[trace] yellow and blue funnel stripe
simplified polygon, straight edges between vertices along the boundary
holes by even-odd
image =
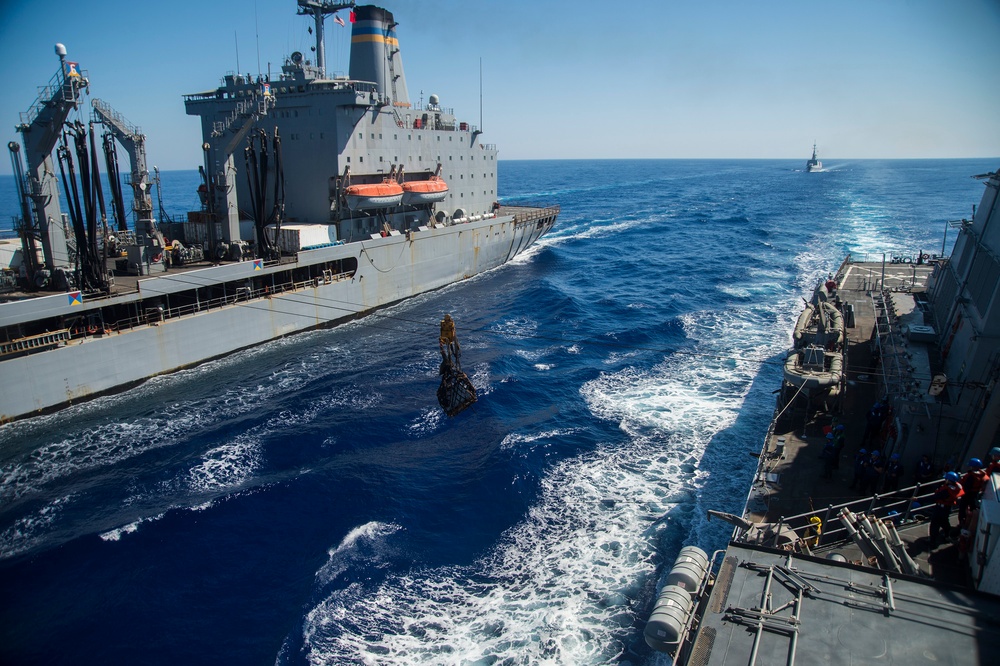
[[[394,30],[387,30],[379,26],[364,27],[355,25],[352,34],[352,44],[369,42],[384,43],[395,47],[398,46],[398,40]]]

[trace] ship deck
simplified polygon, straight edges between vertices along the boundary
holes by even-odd
[[[703,666],[731,664],[848,665],[877,663],[896,664],[992,664],[993,647],[1000,638],[1000,601],[995,597],[944,585],[932,585],[922,579],[852,566],[819,558],[732,544],[725,554],[713,592],[700,615],[700,629],[686,664]]]
[[[836,541],[836,549],[852,561],[863,560],[860,550],[847,539],[835,515],[842,505],[854,512],[870,512],[880,506],[879,517],[894,509],[904,516],[913,502],[933,491],[938,482],[916,487],[912,466],[904,471],[900,492],[873,497],[852,488],[854,456],[863,447],[867,414],[879,396],[878,367],[870,342],[875,327],[923,322],[917,303],[926,289],[933,265],[887,264],[878,263],[845,261],[838,273],[838,297],[854,309],[853,327],[848,320],[846,348],[846,389],[838,404],[815,404],[806,409],[791,407],[775,416],[760,454],[761,462],[748,499],[745,518],[758,523],[785,523],[801,531],[811,511],[822,517],[825,532],[840,530],[838,539],[824,537],[816,551],[821,552],[826,544]],[[939,581],[960,584],[968,583],[968,568],[954,538],[932,548],[924,516],[916,514],[900,524],[899,534],[919,568]],[[834,423],[845,425],[846,444],[831,479],[824,478],[821,454],[825,444],[826,430]],[[876,300],[880,293],[876,286],[883,280],[892,298],[893,321],[878,322]]]

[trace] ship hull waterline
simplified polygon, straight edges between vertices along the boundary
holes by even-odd
[[[19,389],[0,394],[0,422],[57,410],[73,403],[126,389],[154,376],[169,373],[289,335],[336,324],[431,290],[437,289],[500,266],[535,243],[554,224],[555,214],[542,219],[519,222],[507,216],[341,245],[300,253],[299,265],[354,257],[359,267],[351,278],[309,286],[164,321],[120,333],[86,338],[58,348],[0,362],[0,375],[19,378]],[[142,283],[145,295],[155,288],[155,278]],[[249,278],[255,269],[253,260],[242,263]]]

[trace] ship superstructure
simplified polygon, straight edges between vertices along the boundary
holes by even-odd
[[[497,148],[481,142],[481,130],[459,119],[432,94],[424,106],[409,101],[394,17],[383,8],[314,0],[298,0],[299,12],[314,17],[317,62],[293,52],[275,77],[227,74],[216,89],[184,96],[188,114],[200,117],[204,150],[202,206],[182,223],[159,223],[151,217],[143,134],[102,102],[94,104],[94,124],[104,124],[131,156],[136,218],[129,230],[112,230],[93,204],[75,244],[55,233],[69,226],[41,224],[61,216],[57,209],[38,212],[38,202],[55,202],[44,194],[57,186],[45,162],[58,136],[22,130],[29,157],[29,174],[14,171],[22,196],[24,243],[21,288],[49,286],[50,291],[21,291],[0,304],[0,373],[22,379],[23,389],[0,394],[0,420],[22,417],[134,385],[142,380],[304,330],[332,324],[498,267],[529,247],[553,226],[559,209],[501,206],[497,195]],[[89,82],[62,51],[60,70],[29,115],[60,114],[47,122],[62,126]],[[346,8],[353,11],[350,75],[329,76],[322,41],[324,19]],[[97,276],[108,276],[106,284],[81,281],[79,268],[86,244]],[[37,239],[45,249],[45,270],[32,242]],[[15,167],[21,161],[12,144]]]
[[[273,78],[228,74],[218,89],[185,96],[186,113],[200,116],[214,213],[221,222],[222,241],[251,240],[249,220],[253,194],[246,178],[237,177],[234,165],[243,161],[243,133],[247,127],[280,139],[284,187],[283,219],[290,224],[333,224],[336,238],[351,242],[391,228],[403,232],[431,223],[490,214],[497,199],[497,147],[480,142],[480,129],[459,119],[432,94],[425,106],[414,105],[409,99],[393,14],[376,6],[358,6],[354,9],[349,76],[329,77],[322,59],[313,64],[296,51],[284,62],[280,75]],[[447,196],[438,205],[395,203],[371,206],[348,199],[347,187],[392,182],[401,186],[430,179],[438,172],[447,186]],[[323,17],[315,3],[302,0],[299,7],[316,9],[317,58],[322,58],[321,41]]]

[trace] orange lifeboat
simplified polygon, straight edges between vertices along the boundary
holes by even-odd
[[[429,204],[439,202],[445,199],[448,192],[448,185],[443,179],[435,175],[426,180],[418,180],[405,182],[402,186],[404,193],[402,201],[404,204],[413,205]]]
[[[386,179],[379,183],[350,185],[345,191],[348,207],[353,210],[360,210],[376,208],[386,208],[400,205],[404,192],[403,188],[395,181]]]

